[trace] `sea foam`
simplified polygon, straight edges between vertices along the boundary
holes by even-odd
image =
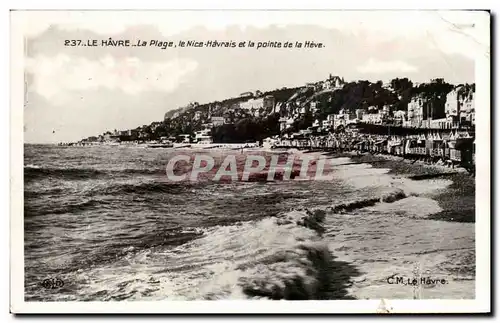
[[[336,271],[333,265],[333,257],[321,236],[324,230],[322,223],[325,217],[325,210],[295,210],[257,221],[243,222],[232,225],[206,228],[204,236],[177,247],[168,249],[143,252],[127,260],[130,264],[126,266],[128,270],[118,275],[107,276],[102,270],[90,275],[102,281],[89,288],[94,289],[84,294],[101,295],[103,300],[116,299],[117,295],[127,295],[127,299],[183,299],[187,300],[204,299],[315,299],[325,298],[336,288],[341,290],[346,277],[335,279]],[[338,281],[335,288],[330,283],[334,280]],[[343,295],[340,290],[334,290],[334,294]],[[126,286],[119,289],[115,286]]]

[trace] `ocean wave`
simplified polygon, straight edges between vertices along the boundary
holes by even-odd
[[[332,298],[344,298],[347,293],[344,289],[349,283],[349,278],[343,275],[350,270],[355,272],[350,266],[335,261],[325,241],[321,238],[324,228],[325,210],[296,210],[281,214],[275,217],[261,220],[256,223],[251,223],[217,229],[193,244],[206,243],[205,247],[228,248],[226,252],[236,253],[237,262],[227,261],[209,266],[209,268],[218,268],[219,273],[209,282],[201,286],[201,295],[196,296],[205,299],[241,298],[298,300]]]
[[[101,200],[95,199],[87,199],[76,202],[74,201],[68,201],[60,205],[56,205],[52,203],[36,204],[25,204],[24,209],[24,216],[27,218],[49,214],[72,214],[84,211],[85,210],[101,206],[104,204],[109,204],[109,202]]]
[[[394,189],[382,193],[379,197],[363,199],[342,203],[329,207],[328,210],[337,213],[349,212],[358,209],[374,206],[379,203],[392,203],[407,197],[406,193],[401,189]]]
[[[165,175],[165,169],[161,168],[162,169],[156,168],[146,168],[148,169],[142,168],[128,168],[124,169],[120,169],[109,171],[111,173],[115,173],[134,174],[151,175],[158,174]]]
[[[124,176],[132,174],[143,175],[152,175],[156,174],[161,175],[165,175],[165,169],[161,168],[127,168],[109,169],[103,170],[92,168],[62,167],[46,167],[30,164],[24,166],[24,177],[27,181],[46,178],[51,178],[71,180],[83,180],[101,178],[110,177],[118,175],[124,175]]]
[[[56,188],[52,187],[47,189],[39,190],[24,190],[24,198],[27,199],[33,199],[45,196],[56,195],[64,194],[67,191],[61,188]]]
[[[41,167],[39,166],[33,167],[33,165],[28,165],[24,167],[24,177],[25,181],[28,181],[46,178],[51,178],[73,180],[85,180],[91,178],[95,178],[106,174],[105,172],[90,168],[63,168]]]
[[[185,192],[191,189],[191,185],[184,183],[161,182],[155,181],[147,181],[149,182],[125,183],[115,183],[101,187],[96,187],[89,190],[86,194],[89,195],[116,195],[131,194],[144,195],[157,193],[180,194]]]
[[[29,164],[24,166],[25,170],[27,168],[37,169],[41,168],[41,166],[35,165],[33,164]]]
[[[114,180],[110,180],[95,184],[84,184],[86,187],[77,193],[67,188],[57,187],[42,187],[38,189],[35,187],[24,190],[25,205],[24,208],[26,217],[30,217],[49,214],[68,214],[79,213],[85,210],[115,208],[122,200],[128,196],[133,196],[152,197],[156,194],[161,194],[176,195],[191,192],[192,185],[186,184],[151,181],[141,181],[122,183]]]
[[[116,275],[110,272],[111,276],[102,276],[101,272],[87,274],[100,280],[87,291],[82,291],[86,295],[100,295],[99,299],[110,300],[123,296],[129,299],[183,299],[187,300],[202,299],[208,300],[221,299],[283,299],[287,300],[312,299],[348,298],[346,289],[350,283],[350,277],[356,274],[356,269],[347,263],[336,261],[322,237],[325,210],[295,210],[264,219],[204,229],[204,235],[180,246],[159,251],[147,251],[126,260],[132,264]],[[159,268],[162,263],[163,269],[151,272],[151,268]]]
[[[367,208],[367,211],[374,211],[383,214],[405,214],[406,217],[416,219],[423,219],[427,218],[431,215],[441,212],[442,208],[440,207],[438,202],[430,198],[421,196],[409,196],[406,198],[395,201],[392,203],[380,203]]]

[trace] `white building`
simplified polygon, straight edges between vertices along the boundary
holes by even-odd
[[[440,119],[435,119],[429,120],[429,128],[434,129],[450,129],[452,126],[451,122],[446,118],[442,118]]]
[[[193,120],[197,121],[201,119],[202,113],[201,111],[197,111],[194,113]]]
[[[358,121],[356,117],[356,114],[344,109],[341,109],[338,114],[333,115],[334,123],[334,128],[336,128],[340,126],[345,126],[352,123],[356,123]]]
[[[467,94],[463,101],[460,111],[460,121],[463,122],[470,122],[471,124],[475,123],[475,93],[471,91],[471,92]]]
[[[475,124],[475,93],[471,89],[466,94],[463,86],[457,87],[447,94],[445,106],[445,112],[447,120],[451,123],[457,124],[458,123],[466,123]]]
[[[326,120],[323,121],[322,126],[325,128],[332,128],[334,127],[335,119],[335,115],[333,114],[329,115],[328,115]]]
[[[355,119],[362,120],[362,117],[365,112],[365,110],[363,109],[356,109],[355,111],[356,117],[357,118]]]
[[[240,96],[241,97],[253,97],[253,93],[251,92],[243,92],[245,93],[241,93]]]
[[[410,102],[408,104],[408,113],[407,115],[408,121],[407,125],[409,125],[412,127],[420,127],[421,124],[424,119],[424,99],[418,96],[416,96],[411,98]]]
[[[393,117],[397,124],[404,125],[404,124],[407,120],[407,111],[401,110],[394,111],[393,116]]]
[[[181,139],[181,143],[190,143],[190,135],[188,134],[180,134],[179,136]]]
[[[262,98],[258,98],[256,99],[250,99],[244,102],[241,102],[240,104],[240,108],[249,111],[258,111],[258,110],[263,108],[264,106],[264,99]]]
[[[455,122],[459,121],[459,117],[461,108],[461,104],[459,96],[459,91],[462,87],[457,87],[447,94],[445,106],[445,110],[446,118],[451,122]]]
[[[212,143],[211,130],[209,129],[202,129],[204,130],[196,131],[195,134],[195,142],[198,143],[203,144],[207,144]]]
[[[367,113],[362,116],[362,120],[364,123],[371,124],[381,124],[382,122],[382,115],[379,113]]]
[[[213,116],[211,119],[212,126],[215,127],[220,126],[225,124],[225,118],[223,117],[219,117]]]
[[[274,111],[275,104],[275,100],[274,96],[270,95],[268,95],[263,98],[263,108],[270,111]]]
[[[286,129],[290,128],[294,122],[295,120],[292,118],[285,118],[283,117],[279,119],[280,125],[280,131],[284,131]]]
[[[315,113],[318,109],[318,103],[316,101],[312,101],[310,104],[310,109],[312,113]]]
[[[275,113],[279,113],[281,110],[283,104],[281,103],[283,102],[278,102],[275,106],[274,111]]]
[[[326,90],[330,90],[339,89],[343,87],[345,83],[344,79],[339,77],[340,76],[333,76],[330,74],[328,79],[323,83],[323,89]]]

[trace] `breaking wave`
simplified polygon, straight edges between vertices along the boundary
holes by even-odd
[[[250,298],[261,298],[295,300],[302,299],[314,299],[324,292],[323,287],[323,282],[328,281],[329,270],[333,259],[326,244],[321,241],[320,237],[324,230],[322,224],[326,213],[321,210],[310,211],[306,210],[286,213],[273,218],[262,220],[252,225],[253,229],[244,224],[241,229],[227,228],[219,228],[208,237],[209,244],[220,243],[222,232],[229,233],[222,243],[231,244],[236,238],[236,234],[241,235],[239,242],[256,238],[260,235],[261,245],[252,250],[251,257],[247,257],[239,262],[230,270],[224,270],[223,274],[215,280],[217,285],[204,295],[204,299],[232,298],[244,295]],[[273,231],[278,231],[275,237],[271,236]],[[244,243],[237,252],[243,251]],[[290,234],[285,234],[284,230],[290,230]],[[270,250],[265,253],[266,246]],[[228,277],[230,284],[226,284]],[[284,239],[288,241],[279,241]]]
[[[352,201],[339,204],[327,208],[335,213],[339,213],[348,212],[358,209],[374,206],[379,203],[392,203],[407,197],[406,193],[401,189],[393,189],[395,190],[388,191],[384,193],[379,197],[375,198],[371,198]]]
[[[134,271],[124,272],[113,277],[102,277],[102,284],[96,284],[87,295],[99,295],[102,300],[118,299],[125,295],[129,299],[159,299],[157,298],[190,300],[201,299],[209,300],[220,299],[271,299],[275,300],[338,299],[349,298],[346,288],[350,285],[350,278],[358,274],[355,268],[347,263],[335,260],[322,236],[324,230],[323,223],[326,212],[322,210],[296,210],[256,221],[242,222],[231,225],[206,228],[203,237],[191,241],[182,245],[162,251],[147,251],[128,260],[134,264]],[[163,263],[164,269],[151,272],[152,267],[158,268]],[[125,286],[117,291],[116,285]]]

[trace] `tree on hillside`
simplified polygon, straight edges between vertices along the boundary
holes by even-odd
[[[460,89],[458,91],[458,95],[462,98],[464,98],[470,95],[471,95],[471,93],[475,92],[475,83],[471,84],[467,84],[461,85]]]
[[[413,85],[412,81],[407,78],[396,78],[390,81],[390,83],[392,88],[396,93],[401,94],[412,89]]]
[[[395,95],[397,96],[397,100],[394,104],[394,110],[401,110],[406,111],[409,103],[413,94],[413,85],[412,81],[407,78],[396,78],[390,81],[391,86],[394,91]]]
[[[453,85],[446,82],[441,78],[430,81],[430,83],[424,83],[419,85],[415,90],[415,94],[419,94],[430,99],[442,99],[446,97],[446,96],[454,87]]]

